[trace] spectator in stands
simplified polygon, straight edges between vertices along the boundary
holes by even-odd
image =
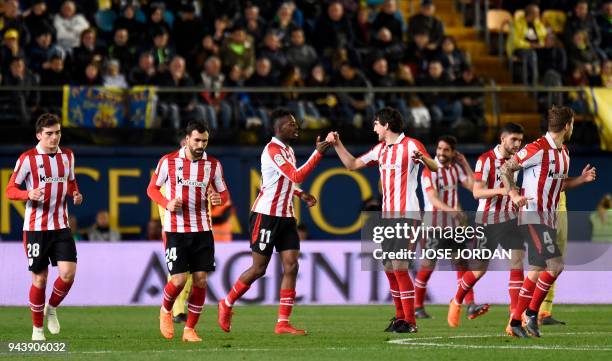
[[[125,89],[128,88],[128,85],[124,75],[120,72],[120,62],[116,59],[109,59],[106,65],[106,71],[103,77],[103,85],[106,87]]]
[[[115,59],[119,61],[120,67],[122,73],[127,74],[132,67],[134,66],[136,58],[136,51],[134,47],[130,45],[129,40],[129,34],[127,29],[121,28],[116,28],[114,35],[113,42],[108,48],[108,57]]]
[[[44,31],[51,30],[54,37],[55,35],[55,29],[53,26],[53,18],[47,10],[46,0],[35,0],[31,2],[31,8],[24,13],[25,17],[24,21],[29,31],[32,36],[43,33]]]
[[[251,125],[256,126],[261,125],[267,133],[271,128],[268,115],[270,110],[281,104],[281,99],[279,93],[252,93],[248,95],[248,101],[242,103],[243,112],[247,117],[247,128]],[[256,62],[256,70],[252,77],[245,81],[245,86],[250,87],[274,87],[280,85],[280,79],[274,76],[271,70],[272,65],[269,59],[265,58],[259,58]]]
[[[385,57],[387,59],[390,70],[394,72],[397,68],[399,63],[404,56],[405,50],[404,46],[402,42],[394,42],[392,38],[392,34],[390,30],[385,27],[381,27],[378,31],[375,38],[372,43],[371,59],[366,60],[369,64],[375,58]]]
[[[253,73],[255,66],[255,46],[253,43],[252,39],[241,25],[237,25],[232,29],[231,34],[225,42],[220,52],[220,57],[225,68],[230,69],[237,64],[243,72],[243,76],[246,78],[250,77]]]
[[[361,128],[365,119],[367,121],[371,121],[374,114],[373,99],[373,95],[367,90],[362,93],[336,93],[339,105],[341,123],[337,126],[346,126],[351,124],[357,128]],[[351,87],[370,88],[371,84],[366,77],[349,63],[347,62],[341,64],[339,73],[333,80],[331,85],[337,87]]]
[[[564,29],[564,38],[566,46],[570,47],[574,40],[574,35],[578,32],[585,32],[587,35],[586,39],[590,43],[589,45],[597,52],[604,53],[598,48],[601,44],[601,34],[595,18],[589,12],[589,3],[585,0],[578,0],[575,5],[571,16],[566,21]]]
[[[281,43],[278,35],[274,31],[270,31],[266,33],[264,40],[264,45],[258,52],[258,57],[262,57],[266,58],[270,61],[271,65],[271,75],[272,77],[280,79],[286,68],[288,64],[287,58],[284,52],[281,47]]]
[[[202,91],[201,95],[206,113],[206,119],[213,129],[218,128],[220,118],[222,128],[227,129],[231,128],[231,108],[229,104],[224,101],[226,94],[219,91],[224,85],[225,76],[222,72],[222,64],[220,58],[216,56],[211,56],[205,63],[204,69],[200,74],[200,85],[211,90]]]
[[[83,241],[84,239],[83,235],[80,232],[78,228],[78,223],[77,219],[75,215],[71,214],[68,219],[69,225],[70,231],[71,229],[72,236],[75,241]]]
[[[195,6],[191,3],[187,3],[180,6],[179,17],[174,21],[172,32],[172,36],[177,54],[187,58],[199,40],[204,35],[205,25],[195,13]]]
[[[211,32],[212,39],[216,45],[220,48],[222,45],[225,38],[226,31],[230,28],[230,20],[224,16],[223,18],[219,18],[215,19],[214,24],[214,29],[212,33]]]
[[[28,45],[30,41],[30,32],[26,25],[26,23],[24,19],[20,13],[19,4],[19,0],[6,0],[4,3],[3,10],[4,10],[3,14],[0,18],[0,22],[2,25],[0,28],[5,30],[4,32],[8,31],[12,29],[18,32],[19,45],[23,47]]]
[[[65,56],[65,52],[58,46],[52,43],[52,34],[51,30],[42,28],[40,34],[34,34],[34,42],[27,51],[30,69],[39,75],[42,74],[43,69],[48,69],[50,65],[49,60],[53,54],[59,54],[63,57]]]
[[[578,65],[571,68],[571,72],[566,82],[568,86],[585,87],[589,85],[589,77],[587,72],[584,66]],[[571,108],[578,114],[587,114],[587,105],[586,100],[583,92],[578,92],[572,91],[567,94],[568,101],[567,105]]]
[[[0,58],[2,74],[4,78],[9,72],[10,65],[11,59],[18,57],[25,59],[25,53],[21,47],[19,41],[19,32],[14,29],[9,29],[4,32],[3,39],[2,48],[0,48]]]
[[[593,77],[590,83],[593,86],[612,88],[612,60],[609,59],[604,61],[601,68],[601,72],[599,76]]]
[[[154,2],[149,6],[150,13],[145,27],[147,35],[145,41],[150,44],[154,42],[154,39],[156,35],[163,31],[167,34],[170,34],[171,29],[169,24],[166,21],[164,17],[165,8],[165,4],[162,2]]]
[[[519,73],[524,84],[529,84],[530,74],[533,85],[538,83],[538,63],[536,50],[544,46],[545,39],[547,32],[546,28],[540,19],[540,11],[538,6],[534,4],[530,4],[525,9],[525,16],[515,20],[512,35],[507,42],[507,52],[509,57],[516,57],[522,66],[521,71],[515,73]]]
[[[457,93],[457,97],[460,101],[462,105],[462,116],[464,120],[468,120],[475,125],[479,125],[484,124],[484,92],[471,92],[469,93]],[[483,80],[476,76],[473,68],[469,66],[465,66],[461,71],[459,77],[455,80],[454,85],[458,87],[480,87],[484,86]]]
[[[409,42],[414,41],[414,36],[419,33],[426,32],[428,36],[429,43],[427,44],[427,48],[434,51],[439,45],[444,35],[444,26],[442,22],[434,16],[435,12],[435,7],[432,0],[422,0],[419,13],[410,17],[408,21],[408,38]]]
[[[461,77],[462,70],[469,66],[467,58],[464,52],[458,49],[455,39],[451,36],[445,36],[443,39],[435,57],[441,61],[446,73],[450,80],[454,80]]]
[[[427,47],[429,43],[429,34],[424,30],[420,30],[416,29],[411,41],[409,42],[402,62],[410,66],[412,73],[418,77],[427,73],[427,67],[430,60],[434,55],[434,50],[431,50]]]
[[[260,15],[260,10],[258,6],[253,3],[248,3],[244,10],[244,16],[238,21],[238,25],[244,28],[249,35],[253,38],[253,43],[258,44],[262,42],[266,29],[266,22]]]
[[[599,73],[600,69],[599,59],[595,50],[588,40],[588,34],[584,31],[578,31],[572,35],[572,41],[567,48],[567,52],[569,64],[571,68],[581,67],[585,70],[588,76],[594,76]]]
[[[211,56],[220,54],[220,48],[214,41],[212,35],[205,35],[200,39],[200,43],[194,49],[189,57],[190,61],[188,64],[189,73],[194,77],[197,77],[204,66],[205,61]]]
[[[372,34],[371,23],[369,17],[369,13],[370,9],[367,7],[360,7],[356,15],[351,22],[352,30],[354,37],[354,48],[358,55],[360,59],[365,57],[369,52],[369,47],[371,43],[373,35]]]
[[[304,127],[317,129],[329,124],[330,121],[335,118],[335,108],[337,104],[337,99],[334,94],[325,92],[319,93],[305,93],[301,96],[304,100],[307,113],[314,114],[314,119],[318,122],[312,126],[305,121]],[[330,83],[330,80],[325,71],[325,69],[321,63],[317,63],[311,70],[305,82],[306,86],[311,87],[329,87]]]
[[[289,64],[299,67],[302,74],[308,74],[310,70],[318,61],[318,56],[315,49],[310,45],[305,43],[304,31],[299,28],[295,28],[291,33],[291,45],[286,51],[286,56]]]
[[[102,77],[100,73],[100,67],[101,63],[91,63],[86,65],[81,74],[76,74],[74,79],[76,84],[83,86],[99,86],[103,85],[103,81]]]
[[[155,241],[160,241],[162,238],[162,225],[160,220],[158,219],[152,219],[147,223],[146,240]]]
[[[189,120],[193,119],[203,121],[205,118],[205,111],[202,105],[197,103],[196,95],[190,92],[184,93],[185,92],[178,93],[166,92],[159,94],[158,111],[165,125],[169,122],[169,125],[176,129],[181,129]],[[185,59],[179,56],[175,56],[170,63],[168,70],[160,74],[155,83],[155,85],[162,87],[193,87],[195,84],[185,70]]]
[[[455,95],[450,93],[428,92],[419,95],[429,110],[433,122],[435,126],[441,125],[450,126],[457,124],[462,114],[462,106],[461,102],[455,99]],[[443,66],[439,60],[433,59],[428,66],[428,74],[418,80],[417,85],[429,87],[447,87],[453,85],[446,75]]]
[[[601,13],[597,16],[596,20],[602,37],[600,46],[605,53],[608,59],[612,59],[612,1],[608,0],[602,4]]]
[[[321,15],[317,22],[314,33],[315,45],[319,54],[331,64],[331,58],[337,55],[339,49],[345,49],[353,46],[354,38],[350,21],[344,12],[344,7],[340,1],[334,0],[329,3],[326,13]]]
[[[35,112],[38,107],[39,101],[39,92],[32,89],[25,89],[10,92],[5,100],[6,108],[1,110],[4,114],[8,113],[22,125],[25,126],[30,126],[31,118],[31,114]],[[22,57],[13,57],[10,62],[10,72],[4,77],[3,85],[12,86],[35,87],[39,85],[38,79],[31,71],[26,68],[25,62]]]
[[[71,54],[73,49],[74,48],[80,45],[80,37],[82,32],[91,26],[83,15],[76,13],[76,7],[74,2],[69,0],[62,3],[60,13],[55,15],[53,24],[56,30],[57,41],[58,45],[64,49],[67,52]]]
[[[395,74],[396,82],[397,86],[404,87],[411,87],[415,86],[415,80],[412,71],[409,65],[403,64],[399,64]],[[410,93],[403,92],[398,94],[399,96],[403,98],[406,104],[409,105],[413,97]]]
[[[561,77],[566,74],[567,68],[567,56],[565,50],[560,43],[554,33],[550,33],[546,35],[544,46],[543,48],[538,49],[537,53],[539,73],[544,74],[544,78],[547,78],[546,72],[555,72],[555,77]],[[550,73],[547,77],[551,77]]]
[[[301,94],[298,92],[285,92],[283,95],[288,108],[295,114],[297,119],[303,123],[307,116],[304,100],[301,100]],[[299,88],[304,87],[305,82],[301,71],[298,66],[290,66],[287,70],[281,85],[288,88],[290,87]],[[309,113],[308,117],[313,117]]]
[[[379,57],[373,61],[370,72],[368,77],[371,83],[374,87],[387,88],[394,87],[398,85],[394,76],[394,73],[390,72],[387,60],[383,57]],[[400,94],[392,92],[393,93],[375,93],[375,110],[379,110],[387,106],[396,108],[402,115],[404,119],[408,119],[409,114],[409,110],[406,103]]]
[[[397,8],[397,0],[385,0],[380,10],[377,14],[373,22],[371,27],[374,32],[378,32],[382,28],[386,28],[391,32],[392,38],[392,42],[403,42],[403,29],[404,25],[402,17]]]
[[[144,52],[140,54],[139,59],[138,65],[132,68],[129,73],[128,78],[128,83],[130,86],[141,85],[148,85],[152,84],[156,75],[156,70],[154,61],[153,57],[150,52]]]
[[[591,213],[590,218],[592,229],[591,241],[595,242],[603,242],[612,243],[612,194],[605,194],[598,204],[595,211]]]
[[[88,233],[88,237],[89,241],[96,242],[119,242],[121,239],[121,235],[117,230],[110,227],[110,216],[108,210],[100,210],[96,215],[96,221],[94,225],[89,229]]]
[[[86,66],[93,62],[100,64],[102,64],[105,56],[105,52],[104,48],[96,46],[96,42],[97,34],[95,28],[88,28],[81,33],[81,45],[74,49],[72,59],[72,70],[75,77],[79,74],[83,74]]]
[[[231,124],[242,126],[240,122],[246,118],[246,116],[241,105],[242,101],[248,97],[245,93],[237,92],[228,92],[224,99],[230,107],[232,116]],[[233,65],[227,72],[223,86],[227,88],[235,88],[244,86],[244,81],[243,72],[239,65]]]
[[[174,56],[174,51],[169,45],[169,35],[167,31],[163,27],[159,27],[153,34],[153,48],[150,50],[153,55],[155,64],[157,68],[158,72],[162,72],[166,70],[170,61]]]
[[[136,5],[132,2],[128,2],[122,10],[121,16],[115,20],[114,29],[126,29],[129,35],[129,44],[134,47],[143,46],[142,42],[144,41],[144,24],[136,19],[137,9]]]
[[[291,34],[294,30],[299,28],[293,20],[293,13],[295,9],[295,4],[289,2],[285,2],[280,5],[277,11],[277,15],[269,25],[269,29],[275,32],[278,37],[281,44],[283,48],[290,46],[291,42]]]

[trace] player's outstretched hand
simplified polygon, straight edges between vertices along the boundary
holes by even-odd
[[[331,144],[327,141],[322,141],[320,140],[320,136],[317,136],[316,145],[316,149],[319,153],[324,154],[330,146]]]
[[[423,157],[423,153],[418,150],[414,150],[412,154],[412,158],[414,161],[418,163],[422,163]]]
[[[534,199],[532,197],[528,197],[516,194],[511,194],[511,199],[514,204],[519,207],[519,208],[524,206],[527,205],[528,200]]]
[[[83,201],[83,197],[82,194],[76,191],[74,191],[72,195],[73,197],[73,204],[76,205],[81,205]]]
[[[588,163],[583,170],[581,176],[582,177],[584,182],[587,183],[591,182],[595,180],[596,180],[596,168],[592,166]]]
[[[305,192],[303,192],[300,196],[301,199],[306,203],[309,208],[314,206],[317,202],[317,199],[313,196],[312,195]]]
[[[44,189],[44,185],[38,188],[30,190],[28,193],[28,198],[33,201],[40,201],[44,199],[44,192],[43,194]]]
[[[339,140],[339,136],[338,132],[332,132],[329,132],[325,140],[326,141],[330,143],[332,145],[336,145],[337,141]]]
[[[455,152],[455,161],[459,164],[465,166],[470,164],[467,161],[467,160],[463,154],[459,152]]]
[[[169,201],[166,207],[166,209],[172,212],[175,212],[181,209],[182,207],[182,199],[179,197],[176,198]]]
[[[211,190],[209,190],[208,194],[208,198],[212,206],[217,206],[222,204],[222,199],[219,193]]]

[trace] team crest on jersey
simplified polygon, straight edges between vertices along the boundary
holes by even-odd
[[[276,154],[274,157],[274,160],[275,162],[279,167],[285,164],[286,162],[285,158],[280,154]]]
[[[527,150],[525,149],[523,149],[517,153],[518,158],[520,159],[524,159],[527,155]]]

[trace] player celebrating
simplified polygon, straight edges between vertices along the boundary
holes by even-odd
[[[265,147],[261,156],[261,169],[262,179],[260,192],[252,208],[250,222],[252,265],[241,274],[226,297],[219,302],[218,325],[226,332],[230,332],[231,326],[232,308],[235,302],[250,288],[251,284],[264,275],[275,247],[280,256],[283,267],[277,325],[273,331],[277,334],[287,334],[304,335],[306,331],[294,328],[289,322],[296,294],[295,290],[298,268],[298,261],[300,245],[292,202],[293,195],[297,195],[311,207],[317,203],[315,198],[296,187],[296,183],[301,183],[313,170],[320,161],[330,144],[317,138],[316,149],[304,165],[297,170],[295,166],[296,160],[294,152],[288,143],[298,138],[298,125],[292,113],[285,109],[275,109],[271,115],[275,135]]]
[[[471,192],[473,187],[473,172],[464,155],[456,151],[456,138],[452,136],[441,136],[438,141],[436,151],[436,161],[439,166],[437,172],[432,172],[426,168],[423,172],[421,182],[423,192],[425,217],[428,226],[440,227],[455,226],[464,221],[465,217],[462,212],[458,199],[458,183]],[[422,259],[415,281],[415,313],[417,318],[430,318],[424,307],[424,301],[428,281],[435,267],[436,259]],[[439,237],[424,240],[424,249],[451,249],[455,251],[465,247],[465,243],[458,243],[454,239]],[[473,290],[470,290],[465,297],[468,304],[468,318],[473,319],[487,312],[489,305],[475,305]],[[457,271],[458,283],[467,271],[467,262],[463,260],[458,260],[453,255],[453,264]]]
[[[437,163],[430,157],[421,142],[415,139],[407,137],[402,133],[402,119],[400,114],[397,110],[387,107],[378,111],[374,118],[374,131],[378,136],[379,143],[366,153],[358,158],[353,157],[344,146],[340,140],[338,133],[333,132],[329,134],[327,140],[332,142],[337,153],[344,166],[350,170],[357,170],[369,166],[379,165],[383,197],[383,218],[401,218],[413,220],[412,226],[417,226],[420,222],[420,210],[416,192],[418,181],[417,177],[420,164],[424,163],[428,168],[435,172],[438,167]],[[408,262],[403,260],[386,260],[383,264],[389,283],[392,296],[396,308],[396,312],[385,332],[409,333],[417,332],[416,321],[414,315],[414,286],[408,271]],[[383,242],[384,251],[395,251],[407,248],[407,239],[394,239]]]
[[[495,250],[499,244],[505,249],[511,250],[511,268],[508,288],[510,296],[510,309],[515,308],[518,297],[518,292],[523,281],[523,267],[524,251],[523,240],[518,231],[517,220],[518,209],[514,206],[501,181],[500,167],[519,150],[523,139],[524,131],[522,126],[514,123],[507,123],[500,130],[500,143],[491,150],[484,153],[478,158],[474,175],[473,195],[479,202],[476,217],[476,223],[483,225],[485,237],[478,240],[477,248],[485,248],[491,250]],[[447,319],[450,327],[458,327],[460,322],[461,304],[468,293],[485,273],[488,266],[488,260],[477,260],[474,269],[466,272],[460,280],[455,297],[450,302]]]
[[[519,208],[518,224],[523,238],[529,241],[528,260],[531,267],[522,285],[517,305],[512,313],[512,318],[509,330],[514,337],[528,337],[527,332],[533,336],[540,337],[538,322],[538,311],[551,286],[563,270],[564,264],[556,239],[556,214],[560,192],[595,180],[596,174],[595,168],[588,165],[583,169],[581,176],[573,178],[567,178],[570,161],[568,150],[564,143],[570,139],[573,129],[574,113],[569,107],[553,106],[548,113],[548,133],[530,144],[504,163],[501,169],[504,186],[512,200]],[[520,194],[516,187],[514,172],[524,168],[522,188]],[[526,320],[525,329],[521,325],[521,318],[525,311]]]
[[[53,334],[61,332],[56,309],[69,291],[73,283],[76,270],[77,255],[75,243],[68,222],[67,196],[72,196],[74,205],[80,205],[84,198],[79,192],[74,173],[75,158],[73,152],[66,148],[59,147],[61,136],[61,129],[59,117],[53,114],[45,113],[38,118],[35,126],[36,130],[37,146],[21,154],[6,188],[7,199],[27,201],[23,228],[24,244],[32,277],[32,283],[29,294],[29,301],[33,323],[32,341],[44,341],[43,316],[46,318],[48,330]],[[58,267],[59,275],[54,283],[52,295],[45,307],[45,293],[49,262]],[[25,181],[26,189],[21,191],[20,186]]]
[[[223,204],[229,199],[229,194],[223,178],[222,167],[218,160],[205,153],[209,138],[209,131],[207,125],[200,122],[192,121],[186,126],[186,145],[180,149],[161,158],[146,190],[149,197],[166,210],[163,219],[165,257],[168,270],[171,275],[171,279],[164,288],[162,306],[160,310],[160,330],[164,338],[171,339],[174,334],[172,315],[173,304],[185,285],[189,271],[192,275],[192,286],[188,300],[188,314],[182,337],[182,341],[195,342],[203,341],[194,330],[202,311],[205,299],[208,273],[215,271],[214,244],[211,221],[208,212],[208,202],[214,205]],[[164,196],[160,190],[163,185],[165,189]]]

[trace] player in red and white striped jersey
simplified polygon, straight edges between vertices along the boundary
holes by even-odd
[[[330,144],[326,141],[320,142],[318,136],[315,150],[304,165],[297,169],[294,151],[288,144],[298,138],[299,127],[292,113],[285,109],[275,109],[271,115],[275,135],[265,147],[261,156],[261,190],[252,208],[250,222],[252,265],[241,274],[226,297],[219,302],[218,324],[226,332],[230,331],[233,305],[250,287],[253,282],[264,276],[274,248],[279,253],[283,268],[277,324],[274,333],[279,334],[289,334],[304,335],[305,330],[295,329],[289,322],[296,294],[295,289],[297,277],[300,243],[293,211],[292,200],[293,196],[299,196],[310,208],[317,203],[315,198],[296,187],[296,183],[302,183],[320,161]]]
[[[188,313],[182,339],[191,342],[198,342],[202,341],[194,329],[202,312],[206,294],[207,274],[215,270],[214,242],[208,204],[219,205],[229,201],[229,193],[224,181],[222,168],[218,160],[204,152],[209,140],[209,131],[207,125],[200,122],[192,121],[187,125],[185,139],[187,144],[179,150],[166,155],[160,160],[146,191],[150,198],[165,209],[163,229],[166,264],[171,277],[164,289],[162,306],[160,310],[160,330],[164,338],[170,339],[175,334],[171,311],[175,300],[185,286],[189,272],[192,276],[192,286],[188,302]],[[163,185],[165,194],[160,193]]]
[[[406,136],[402,132],[402,116],[397,110],[387,107],[378,111],[374,118],[374,131],[378,136],[380,143],[358,158],[353,157],[343,145],[337,133],[333,132],[329,134],[326,140],[332,142],[339,157],[346,168],[353,171],[370,166],[378,166],[383,195],[382,214],[384,219],[412,219],[411,226],[417,226],[420,222],[420,210],[416,192],[418,181],[418,173],[420,164],[425,164],[427,169],[437,170],[437,164],[429,155],[420,141]],[[390,324],[385,331],[389,332],[410,333],[417,331],[414,315],[414,286],[408,271],[408,262],[404,260],[389,260],[385,259],[383,263],[396,309],[396,313]],[[383,251],[392,252],[409,248],[410,239],[386,239],[382,244]]]
[[[529,144],[501,166],[502,180],[512,200],[519,208],[518,222],[522,236],[529,241],[528,257],[531,268],[521,288],[517,305],[513,311],[509,331],[515,337],[527,337],[527,332],[536,337],[540,336],[537,317],[539,309],[551,286],[563,270],[564,264],[562,256],[556,241],[556,214],[560,192],[595,180],[596,170],[587,164],[580,177],[568,178],[570,160],[568,150],[564,143],[570,139],[573,129],[574,113],[570,108],[553,106],[548,113],[548,131],[546,135]],[[522,188],[520,194],[516,188],[514,172],[524,169]],[[521,327],[521,318],[525,311],[527,331]]]
[[[462,213],[458,198],[458,188],[460,184],[471,192],[473,187],[473,172],[465,157],[460,153],[456,151],[456,138],[452,136],[441,136],[438,141],[436,151],[436,160],[439,166],[437,172],[432,172],[426,169],[422,173],[421,183],[425,207],[424,223],[428,226],[443,228],[460,226],[465,220],[465,215]],[[424,302],[428,281],[435,268],[436,259],[421,259],[420,267],[415,280],[415,310],[417,318],[430,318],[424,307]],[[466,247],[465,243],[458,243],[453,239],[441,237],[431,237],[423,240],[423,249],[451,249],[455,252]],[[466,294],[465,301],[468,305],[468,317],[473,319],[487,312],[488,305],[479,305],[475,304],[473,289]],[[467,261],[456,259],[453,255],[453,265],[457,271],[457,277],[458,283],[468,269]]]
[[[510,269],[510,278],[508,287],[510,298],[510,309],[515,308],[518,297],[518,291],[523,281],[523,272],[524,246],[516,221],[518,210],[514,205],[503,186],[500,168],[510,157],[518,152],[522,143],[524,132],[522,126],[514,123],[507,123],[500,130],[500,143],[492,149],[484,153],[479,157],[475,167],[473,193],[475,199],[479,199],[478,210],[476,214],[476,223],[484,226],[484,237],[478,240],[475,248],[495,250],[499,244],[505,249],[511,250]],[[458,327],[460,322],[461,304],[468,293],[485,273],[488,267],[488,260],[474,260],[474,267],[465,273],[460,280],[455,297],[450,302],[447,319],[450,327]]]
[[[83,198],[78,189],[74,172],[74,155],[71,150],[59,147],[61,136],[61,129],[59,117],[47,113],[40,116],[36,123],[36,136],[39,141],[36,147],[21,154],[6,189],[6,194],[8,199],[27,201],[23,228],[24,246],[28,259],[29,269],[32,273],[32,283],[29,295],[33,324],[32,340],[45,340],[43,328],[43,313],[47,320],[47,327],[52,334],[58,334],[60,330],[56,308],[67,294],[73,283],[76,270],[77,255],[74,240],[68,225],[67,197],[72,196],[74,205],[81,205]],[[47,281],[49,261],[58,267],[59,275],[54,283],[53,292],[45,308],[45,290]],[[21,191],[20,186],[25,182],[26,189]]]

